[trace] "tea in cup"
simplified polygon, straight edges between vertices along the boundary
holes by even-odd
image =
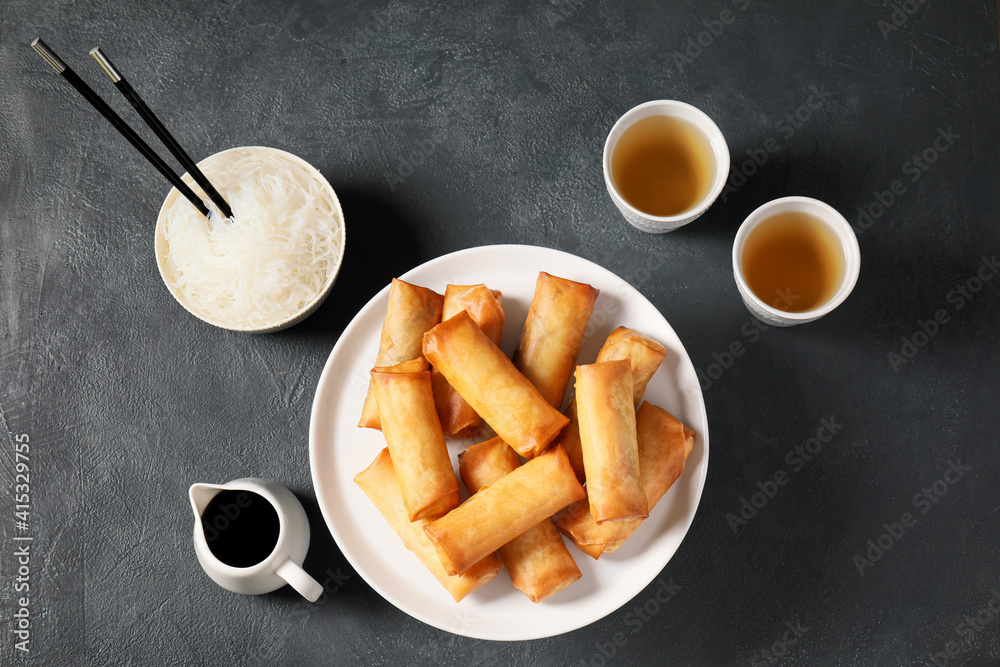
[[[722,191],[729,173],[730,155],[724,136],[712,120],[699,109],[679,101],[660,100],[644,103],[627,112],[612,128],[604,147],[604,175],[607,188],[612,200],[629,223],[644,231],[658,233],[671,231],[694,220],[707,210]]]
[[[758,319],[776,326],[789,326],[815,320],[831,311],[846,299],[856,283],[860,272],[860,251],[857,239],[850,225],[835,209],[824,203],[808,197],[787,197],[767,203],[756,210],[744,221],[737,233],[733,250],[733,266],[738,288],[746,306]]]

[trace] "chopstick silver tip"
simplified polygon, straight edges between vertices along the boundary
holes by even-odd
[[[94,47],[89,53],[111,80],[115,83],[119,82],[122,78],[120,74],[108,58],[100,49],[100,47]]]
[[[40,38],[36,38],[31,44],[31,47],[49,63],[57,73],[62,74],[67,68],[65,64]]]

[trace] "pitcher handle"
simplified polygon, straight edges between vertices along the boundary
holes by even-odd
[[[316,602],[323,592],[323,587],[299,566],[290,559],[288,559],[276,569],[276,574],[310,602]]]

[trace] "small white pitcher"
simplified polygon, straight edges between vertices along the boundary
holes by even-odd
[[[289,584],[310,602],[315,602],[323,592],[322,586],[302,569],[301,565],[307,553],[310,539],[310,529],[307,516],[299,500],[286,488],[274,482],[257,478],[242,478],[220,485],[196,483],[189,488],[189,495],[195,516],[194,543],[197,558],[205,572],[219,585],[233,592],[252,595],[267,593]],[[223,490],[247,491],[258,494],[272,504],[279,518],[279,534],[274,548],[270,554],[260,562],[249,567],[233,567],[217,559],[210,549],[202,524],[202,515],[212,499]]]

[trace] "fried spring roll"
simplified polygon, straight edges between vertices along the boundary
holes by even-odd
[[[457,602],[484,584],[496,577],[502,564],[497,554],[489,554],[460,576],[450,576],[445,572],[434,546],[423,531],[424,521],[410,522],[395,473],[388,448],[382,450],[370,466],[355,476],[354,480],[373,503],[405,545],[439,581]]]
[[[436,519],[459,505],[457,482],[435,408],[429,371],[407,371],[406,367],[416,362],[412,360],[398,366],[373,369],[371,373],[372,383],[382,419],[383,432],[394,463],[396,473],[410,520]]]
[[[647,385],[668,353],[663,345],[649,337],[623,326],[618,328],[609,335],[597,356],[599,362],[627,359],[631,362],[633,385],[633,401],[636,408],[640,405]]]
[[[376,371],[390,373],[416,373],[424,371],[429,371],[430,367],[426,359],[421,357],[387,367],[377,367],[371,370]]]
[[[619,327],[609,335],[597,356],[598,362],[626,359],[630,359],[633,376],[633,401],[637,408],[641,402],[647,385],[667,354],[664,346],[651,338],[626,327]],[[580,442],[575,398],[564,413],[571,420],[555,442],[562,444],[582,484],[586,479]]]
[[[650,512],[683,472],[685,463],[693,448],[696,434],[667,411],[647,402],[642,404],[636,415],[640,476]],[[560,513],[556,521],[557,528],[575,542],[579,548],[596,559],[603,553],[613,552],[641,525],[641,519],[618,522],[606,522],[598,526],[590,512],[588,500],[582,500],[573,504]]]
[[[569,381],[575,367],[578,354],[599,290],[589,285],[568,280],[540,271],[536,284],[536,288],[513,360],[515,365],[538,389],[547,402],[557,409],[561,407]]]
[[[387,309],[381,332],[379,351],[374,366],[379,367],[393,366],[422,356],[422,337],[425,332],[440,322],[444,297],[429,289],[393,279],[389,292]],[[379,414],[375,400],[373,386],[369,386],[358,427],[381,428]]]
[[[582,574],[550,518],[546,517],[536,525],[498,549],[514,587],[525,593],[531,601],[537,603],[561,591],[580,578]],[[519,467],[518,455],[498,437],[469,447],[459,457],[461,478],[470,492],[474,494]]]
[[[462,286],[449,284],[446,288],[442,313],[442,321],[449,319],[463,310],[467,311],[479,327],[495,344],[499,345],[504,321],[501,292],[488,289],[485,285]],[[435,401],[444,433],[455,436],[467,435],[482,425],[483,420],[469,404],[458,393],[438,370],[434,368],[432,375]]]
[[[631,364],[627,359],[578,366],[576,372],[576,394],[581,443],[591,512],[599,525],[607,521],[648,517],[648,505],[640,480]]]
[[[484,557],[570,504],[584,497],[586,493],[577,480],[561,447],[554,447],[510,472],[472,496],[461,505],[444,516],[424,526],[424,531],[436,547],[442,563],[449,574],[463,573]]]
[[[568,422],[567,418],[545,401],[539,392],[515,367],[499,348],[478,327],[467,311],[463,311],[424,334],[423,350],[426,357],[431,363],[500,437],[523,456],[530,458],[536,456],[546,448]]]

